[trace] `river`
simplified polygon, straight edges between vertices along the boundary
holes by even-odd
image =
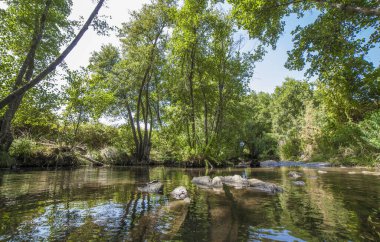
[[[207,170],[201,169],[184,169],[157,167],[131,167],[95,168],[86,167],[66,170],[40,170],[0,171],[0,241],[34,241],[38,240],[53,241],[61,240],[70,241],[154,241],[167,240],[192,241],[380,241],[380,177],[361,173],[359,169],[337,168],[324,168],[325,174],[320,174],[317,169],[307,168],[268,168],[222,169]],[[285,191],[276,195],[245,189],[237,189],[226,187],[217,191],[200,188],[191,183],[192,177],[199,176],[234,175],[234,173],[248,178],[256,178],[281,185]],[[139,192],[136,187],[150,180],[161,180],[164,184],[163,194],[147,194]],[[183,204],[172,200],[168,194],[179,185],[187,187],[191,200],[190,204]],[[296,186],[288,175],[293,169],[303,174],[300,180],[305,181],[305,186]]]

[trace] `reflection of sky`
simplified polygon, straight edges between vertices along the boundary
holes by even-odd
[[[125,204],[110,202],[105,204],[101,204],[91,208],[79,208],[75,206],[86,207],[86,203],[81,203],[80,205],[77,203],[50,205],[44,208],[44,212],[40,215],[19,225],[17,230],[19,234],[13,235],[1,235],[0,240],[4,240],[12,237],[13,240],[18,241],[23,241],[27,240],[34,241],[47,240],[50,238],[61,238],[74,229],[83,226],[86,222],[86,218],[90,218],[91,222],[99,226],[103,227],[105,231],[116,232],[120,229],[127,233],[133,221],[133,213],[137,216],[147,210],[148,206],[147,199],[137,199],[136,206],[132,209],[133,204],[127,211]],[[159,206],[159,199],[152,199],[150,202],[151,212],[155,211]]]
[[[291,231],[285,230],[280,228],[278,229],[270,229],[260,228],[250,227],[249,230],[249,241],[262,241],[263,239],[273,241],[295,241],[304,242],[304,240],[298,238],[291,235]]]

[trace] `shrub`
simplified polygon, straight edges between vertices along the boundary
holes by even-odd
[[[24,137],[22,138],[21,138],[14,140],[10,148],[10,154],[11,156],[17,158],[15,159],[23,160],[24,163],[32,156],[33,152],[36,148],[36,145],[34,141],[29,138],[25,137]]]
[[[301,154],[301,141],[299,138],[295,137],[288,137],[281,143],[280,144],[279,148],[280,158],[284,160],[295,160],[299,158]]]
[[[375,112],[374,112],[358,125],[361,132],[361,136],[367,143],[375,148],[380,150],[380,110]]]

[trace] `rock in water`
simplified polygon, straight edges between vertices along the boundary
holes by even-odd
[[[151,193],[158,193],[162,191],[163,185],[161,182],[155,180],[148,183],[144,186],[142,187],[138,187],[138,190],[142,192]]]
[[[289,177],[294,178],[296,179],[301,177],[302,176],[301,173],[295,172],[296,171],[291,171],[290,173],[289,171],[289,175],[288,173]]]
[[[243,178],[239,175],[235,175],[233,176],[217,176],[212,179],[209,176],[195,177],[192,180],[193,183],[201,187],[206,188],[219,189],[223,187],[223,184],[237,188],[251,188],[257,190],[266,192],[273,193],[283,192],[283,189],[279,186],[275,184],[267,182],[262,181],[257,179],[247,179]]]
[[[366,171],[362,171],[362,174],[369,175],[371,175],[380,176],[380,172],[376,172]]]
[[[294,181],[293,184],[297,186],[304,186],[305,184],[305,182],[301,181]]]
[[[274,193],[283,192],[283,188],[273,183],[265,182],[262,181],[257,179],[249,179],[248,182],[249,182],[249,186],[256,190],[264,191],[265,192]]]
[[[222,179],[221,178],[217,176],[216,178],[215,176],[212,180],[212,182],[211,182],[213,187],[215,188],[219,188],[223,187]]]
[[[186,188],[182,186],[180,186],[176,188],[171,192],[171,196],[176,199],[179,200],[183,200],[187,198],[188,198],[188,194]]]
[[[199,177],[195,177],[192,179],[192,183],[193,183],[202,187],[206,187],[208,188],[212,187],[212,181],[210,177],[208,176],[203,176]]]
[[[328,172],[326,171],[318,170],[317,172],[320,174],[324,174]]]
[[[222,182],[228,186],[232,186],[238,188],[246,187],[249,186],[248,180],[244,178],[243,178],[239,175],[235,175],[233,176],[228,176],[220,177]]]

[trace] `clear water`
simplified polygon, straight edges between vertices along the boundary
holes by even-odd
[[[43,171],[0,171],[0,241],[55,241],[59,240],[74,241],[158,241],[162,240],[197,241],[380,241],[380,177],[361,174],[348,174],[348,169],[326,169],[328,173],[319,175],[315,169],[297,169],[304,174],[302,180],[307,183],[303,187],[291,185],[293,180],[286,175],[293,168],[230,169],[207,171],[199,169],[145,168],[116,168],[84,168],[69,170]],[[274,195],[241,189],[241,190],[226,187],[218,191],[201,189],[191,183],[192,176],[207,175],[212,176],[237,174],[251,178],[255,178],[279,184],[285,188],[285,193]],[[137,191],[137,186],[154,178],[164,182],[164,194],[144,194]],[[187,187],[191,198],[190,204],[172,201],[168,193],[180,185]]]

